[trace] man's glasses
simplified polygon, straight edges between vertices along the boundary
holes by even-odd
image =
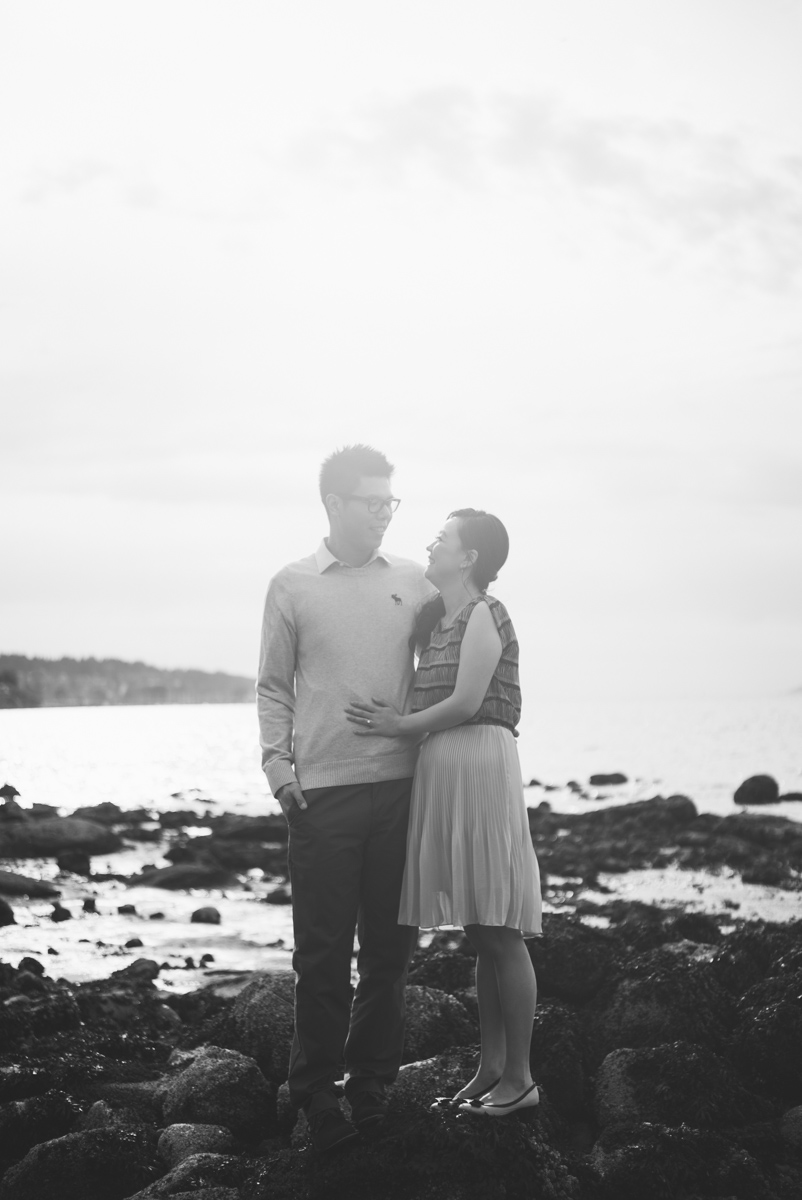
[[[369,513],[376,515],[384,508],[388,508],[391,513],[396,511],[402,500],[392,497],[387,498],[379,497],[365,497],[360,495],[350,494],[341,494],[341,499],[352,500],[357,500],[366,505]]]

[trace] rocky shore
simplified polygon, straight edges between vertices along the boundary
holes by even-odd
[[[758,875],[790,893],[799,890],[802,873],[802,826],[782,818],[745,811],[721,819],[698,813],[686,796],[655,799],[566,816],[542,804],[528,810],[547,897],[560,911],[545,912],[543,937],[528,942],[540,989],[530,1057],[542,1100],[535,1117],[494,1121],[428,1112],[432,1096],[456,1090],[472,1072],[479,1044],[472,953],[461,934],[440,934],[416,952],[409,975],[406,1054],[383,1131],[330,1160],[316,1158],[308,1146],[303,1119],[289,1105],[285,1080],[292,1026],[292,971],[207,973],[201,985],[178,995],[163,985],[164,965],[144,956],[99,980],[77,983],[56,975],[55,963],[28,956],[0,965],[0,1200],[148,1200],[167,1196],[202,1200],[310,1200],[344,1196],[369,1200],[524,1200],[708,1200],[796,1200],[802,1192],[802,922],[757,922],[605,897],[599,875],[670,864]],[[163,889],[247,885],[248,872],[263,871],[276,900],[286,900],[284,818],[130,812],[106,804],[71,816],[20,808],[11,796],[0,813],[0,886],[11,921],[20,898],[36,887],[57,890],[70,871],[92,884],[108,876],[91,868],[98,846],[154,843],[169,863],[124,879],[133,902],[143,882]],[[32,875],[29,859],[72,855],[55,884]],[[603,894],[592,902],[578,895],[590,885]]]

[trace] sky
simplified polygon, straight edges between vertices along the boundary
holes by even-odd
[[[544,697],[764,695],[802,687],[802,2],[778,0],[403,0],[58,2],[0,3],[0,652],[121,658],[253,675],[265,585],[281,564],[312,552],[327,529],[316,481],[320,462],[333,448],[356,441],[378,445],[396,465],[393,489],[402,500],[384,547],[417,560],[452,508],[473,505],[498,513],[511,533],[511,557],[493,590],[509,607],[520,639],[523,686]]]

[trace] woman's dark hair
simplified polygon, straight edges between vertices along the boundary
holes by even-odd
[[[482,510],[463,508],[449,513],[449,519],[456,518],[459,523],[459,536],[464,549],[476,551],[477,555],[472,568],[472,580],[484,593],[490,583],[494,582],[509,553],[509,538],[505,527],[499,518]],[[428,644],[432,631],[438,622],[445,614],[445,605],[439,593],[423,604],[417,614],[410,645],[414,648],[424,649]]]
[[[320,495],[325,507],[327,495],[331,493],[342,495],[353,493],[359,485],[361,479],[367,477],[377,477],[390,478],[394,471],[394,467],[381,452],[366,444],[354,444],[338,449],[326,458],[320,469],[319,482]]]

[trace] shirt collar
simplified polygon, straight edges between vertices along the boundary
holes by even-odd
[[[316,564],[321,575],[333,565],[336,564],[351,569],[350,565],[343,562],[335,557],[330,550],[324,538],[321,542],[315,554]],[[375,560],[380,560],[389,565],[389,559],[386,553],[380,549],[376,549],[364,565],[365,566],[372,564]]]

